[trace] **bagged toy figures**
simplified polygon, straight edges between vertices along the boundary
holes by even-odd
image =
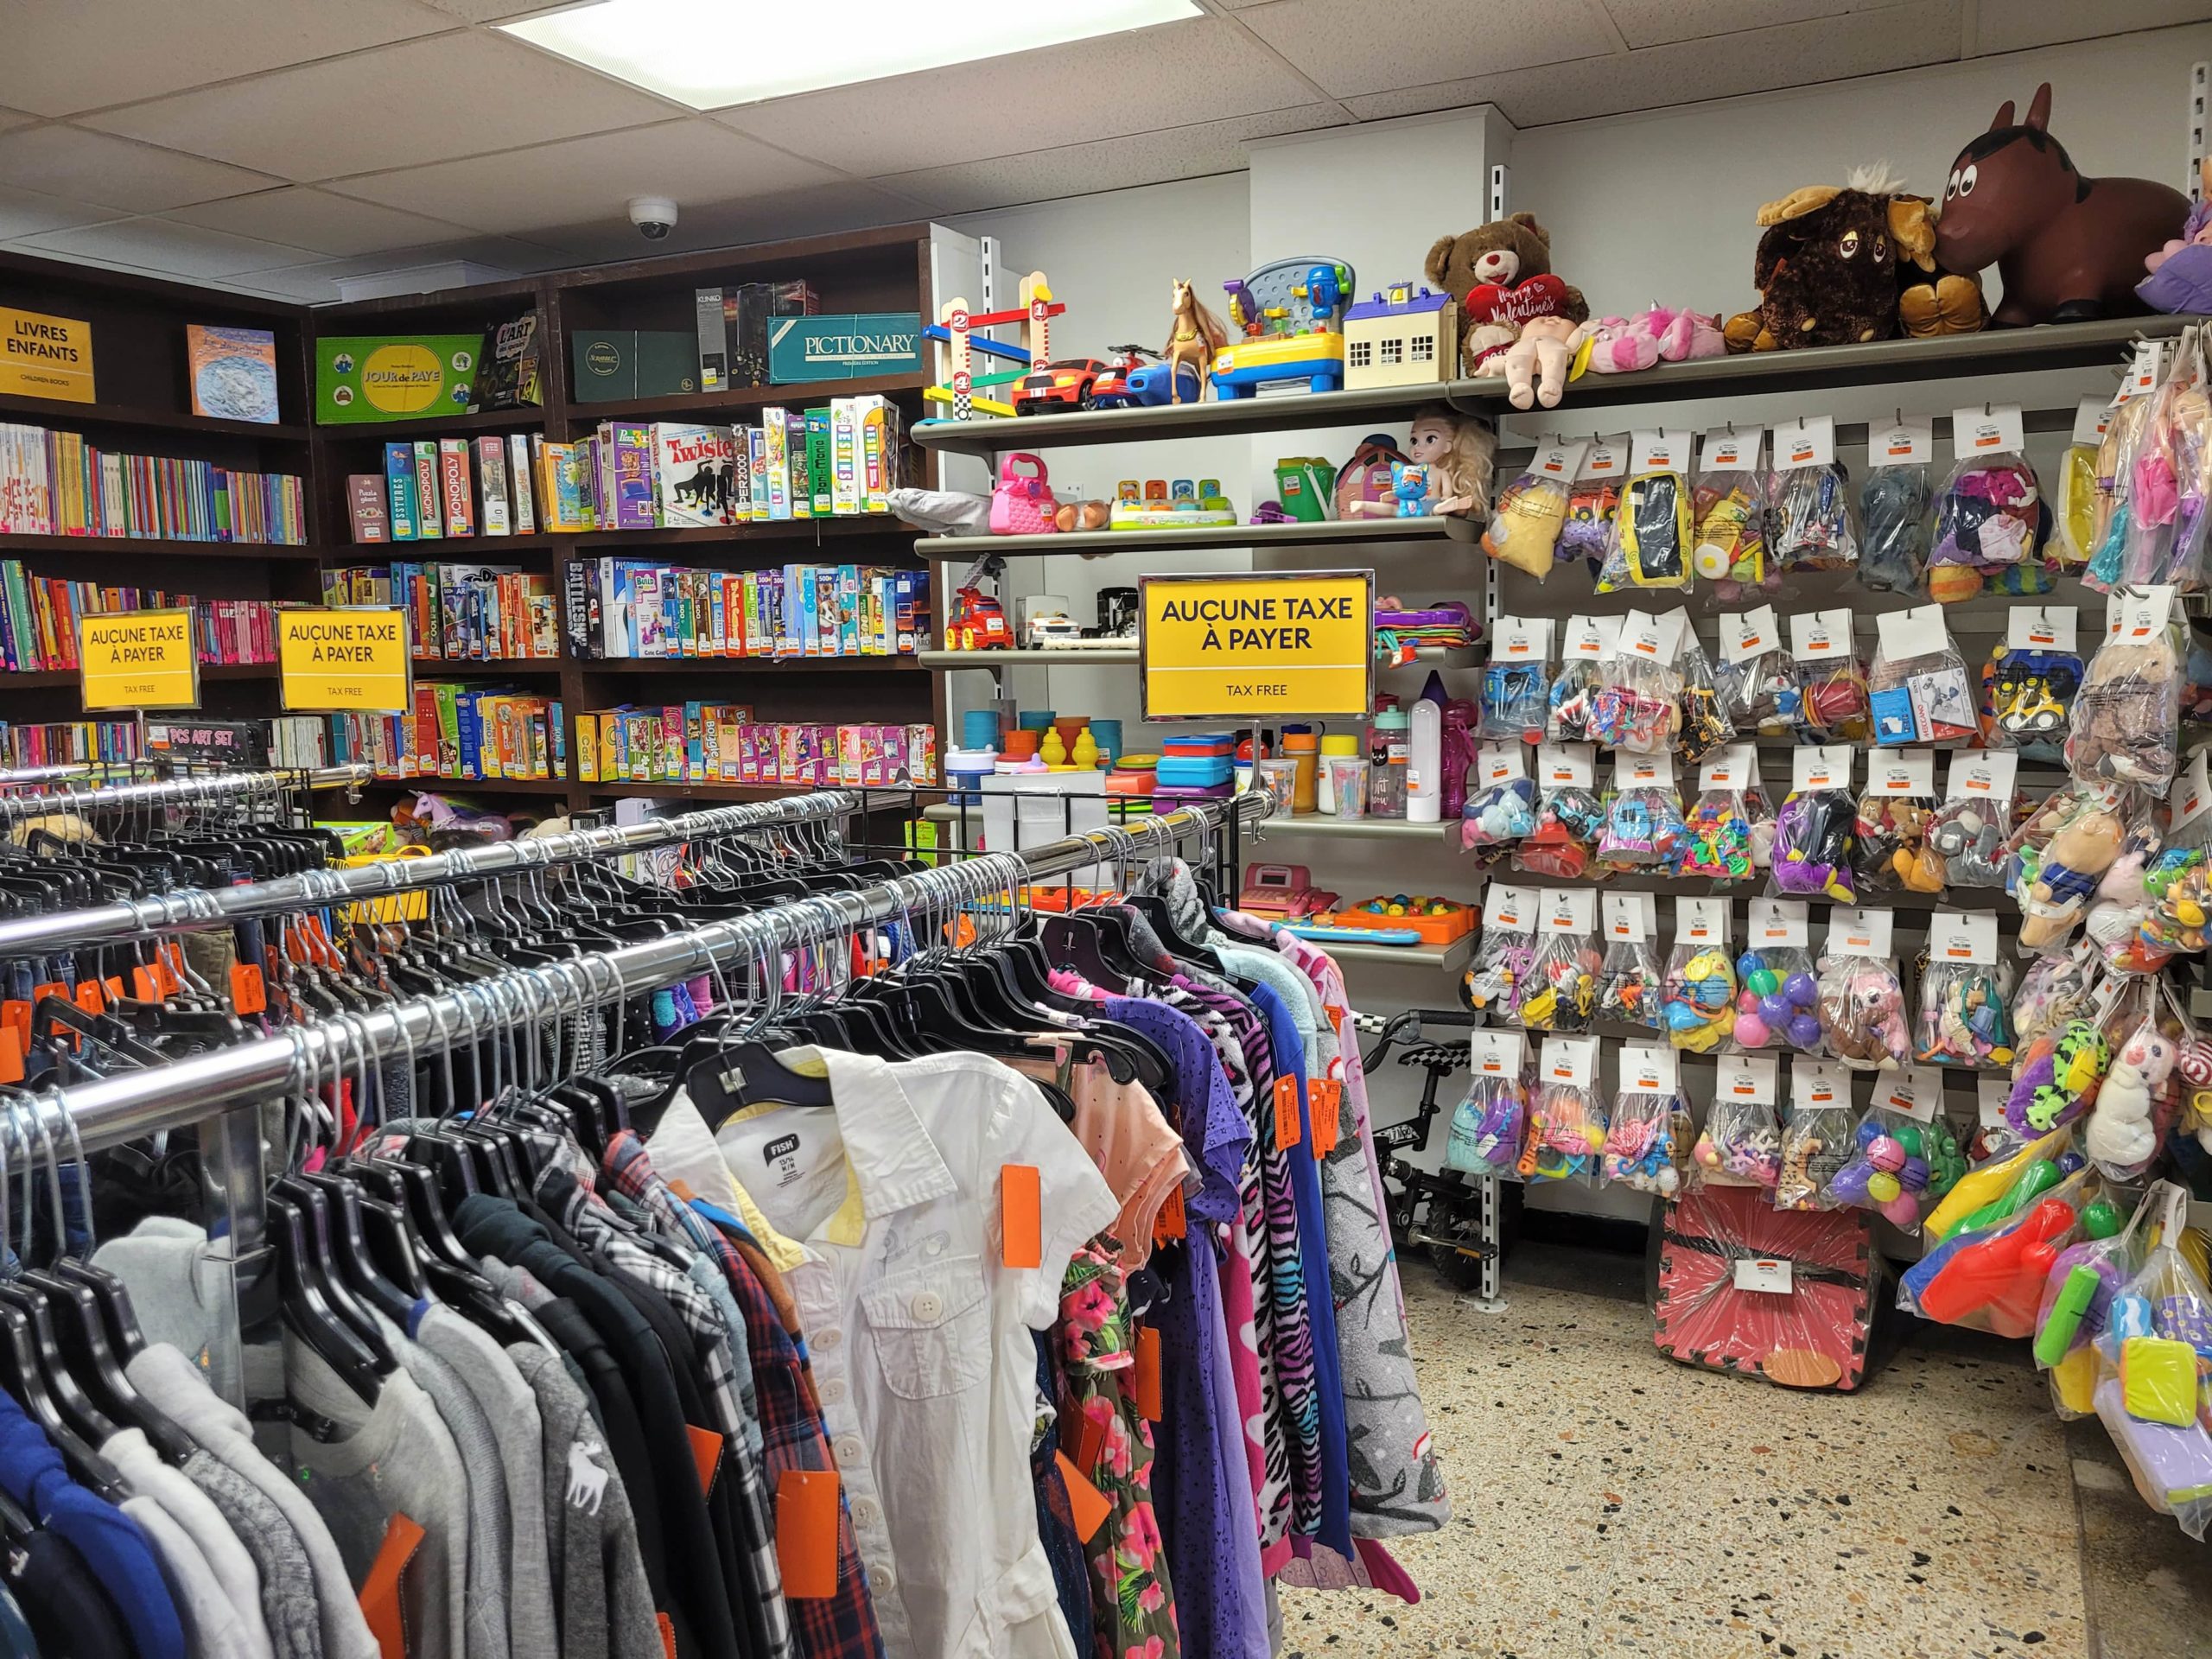
[[[2183,642],[2173,588],[2162,586],[2115,592],[2109,601],[2107,639],[2091,660],[2073,708],[2065,754],[2068,769],[2077,779],[2106,779],[2163,792],[2173,779],[2179,729]]]
[[[1828,1192],[1833,1176],[1850,1160],[1853,1147],[1853,1116],[1848,1073],[1834,1063],[1802,1056],[1792,1061],[1790,1105],[1780,1139],[1780,1168],[1773,1198],[1777,1209],[1805,1211],[1836,1208],[1840,1202]]]
[[[1927,572],[1929,594],[1939,603],[1955,603],[1991,591],[2027,594],[2049,591],[2052,576],[2042,561],[2051,519],[2033,470],[2025,458],[2021,410],[2016,405],[1963,408],[1954,412],[1954,444],[1958,458],[1935,501]]]
[[[1723,1055],[1716,1068],[1713,1102],[1693,1152],[1692,1179],[1699,1185],[1775,1187],[1781,1175],[1781,1134],[1777,1109],[1777,1062],[1771,1056]]]
[[[1692,585],[1694,527],[1688,472],[1693,454],[1690,432],[1652,430],[1632,433],[1630,474],[1622,488],[1605,556],[1596,586],[1599,594],[1634,588],[1686,589]]]
[[[1872,591],[1910,594],[1926,592],[1932,488],[1929,475],[1933,446],[1931,423],[1901,419],[1889,429],[1869,431],[1869,470],[1860,489],[1859,505],[1863,539],[1859,578]]]
[[[1817,1010],[1827,1053],[1857,1069],[1884,1070],[1904,1066],[1910,1056],[1911,1034],[1897,968],[1891,955],[1894,918],[1887,910],[1839,907],[1832,914],[1817,982]]]
[[[1480,541],[1487,555],[1541,581],[1548,576],[1555,561],[1555,549],[1567,518],[1570,486],[1580,463],[1583,445],[1577,443],[1553,444],[1540,449],[1518,477],[1498,494]]]
[[[1860,553],[1855,502],[1846,468],[1835,457],[1834,421],[1828,416],[1813,416],[1776,427],[1768,507],[1769,551],[1772,568],[1780,572],[1843,570],[1856,566]]]

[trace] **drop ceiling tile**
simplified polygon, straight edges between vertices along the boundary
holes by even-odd
[[[1315,90],[1230,22],[1205,16],[972,64],[901,76],[724,110],[712,118],[858,175],[873,176],[891,167],[913,170],[1310,103]]]
[[[341,298],[336,282],[340,276],[352,275],[345,261],[330,261],[236,274],[221,279],[226,287],[302,303],[334,303]]]
[[[1494,103],[1515,126],[1521,129],[1825,82],[1955,60],[1961,0],[1923,0],[1914,10],[1923,22],[1910,30],[1899,27],[1892,8],[1752,30],[1730,36],[1724,52],[1701,41],[1688,41],[1598,58],[1402,89],[1346,100],[1360,120],[1370,120],[1486,102]]]
[[[107,264],[158,271],[187,279],[215,277],[299,261],[301,251],[259,240],[228,235],[154,217],[139,217],[43,233],[23,239],[35,251],[67,258],[83,257]]]
[[[1983,4],[1977,9],[1973,52],[1980,56],[2050,44],[2212,20],[2212,6],[2202,0],[2101,0],[2095,6],[2084,6],[2076,0],[2004,0],[2004,4]]]
[[[410,166],[654,121],[671,112],[666,104],[503,36],[461,30],[113,111],[92,118],[88,124],[266,171],[298,182]]]
[[[1897,0],[1600,0],[1631,49],[1732,34],[1748,29],[1895,5]]]
[[[600,264],[740,246],[752,243],[904,222],[927,216],[919,204],[893,191],[849,180],[744,200],[685,209],[669,238],[648,244],[620,211],[593,221],[531,232],[532,238],[561,248],[571,263]]]
[[[1085,194],[1141,185],[1243,169],[1249,164],[1243,146],[1249,140],[1344,124],[1344,117],[1334,105],[1319,104],[1001,157],[883,176],[875,182],[918,200],[932,214],[944,215]]]
[[[421,0],[423,3],[464,22],[484,24],[510,21],[563,8],[563,3],[548,3],[548,0]]]
[[[12,185],[127,213],[156,213],[257,189],[276,181],[265,175],[171,149],[166,149],[70,125],[56,124],[30,127],[0,136],[0,172]]]
[[[1332,98],[1386,93],[1414,79],[1440,80],[1564,61],[1586,63],[1615,51],[1615,38],[1596,0],[1483,0],[1481,4],[1440,7],[1433,0],[1274,0],[1239,11],[1237,19]]]
[[[451,29],[453,20],[405,0],[189,0],[188,10],[174,0],[0,0],[0,37],[9,43],[0,56],[0,102],[51,117],[140,100]]]
[[[0,130],[9,130],[29,124],[39,118],[27,112],[7,109],[0,109]]]
[[[18,238],[65,228],[102,222],[118,215],[76,203],[0,184],[0,239]]]
[[[831,181],[840,175],[697,117],[527,149],[339,181],[328,188],[340,193],[493,232],[526,232],[537,226],[575,221],[582,215],[623,217],[628,199],[641,194],[672,195],[681,208]]]
[[[276,241],[331,257],[358,255],[420,245],[459,233],[462,226],[306,187],[294,186],[238,195],[175,211],[169,217],[211,229]]]

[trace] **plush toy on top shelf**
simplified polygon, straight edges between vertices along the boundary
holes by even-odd
[[[1461,368],[1469,376],[1497,372],[1497,365],[1489,359],[1499,356],[1519,338],[1523,325],[1538,317],[1558,317],[1574,326],[1586,321],[1590,311],[1581,292],[1553,272],[1549,235],[1530,213],[1518,213],[1454,236],[1440,237],[1430,250],[1424,269],[1431,283],[1459,302],[1462,331]]]
[[[2200,199],[2192,206],[2177,237],[2145,257],[2148,274],[2135,287],[2136,296],[2155,309],[2167,314],[2201,314],[2212,309],[2212,156],[2200,162]]]
[[[1971,332],[1982,325],[1980,296],[1974,279],[1939,273],[1934,256],[1938,237],[1927,198],[1904,194],[1879,168],[1854,170],[1845,187],[1806,187],[1760,208],[1756,220],[1764,229],[1755,256],[1754,280],[1761,297],[1758,307],[1728,319],[1724,330],[1731,352],[1834,346],[1889,339],[1902,331],[1915,335]]]
[[[2002,277],[2003,296],[1991,321],[2004,327],[2134,315],[2145,308],[2135,290],[2148,257],[2181,232],[2190,209],[2187,199],[2171,187],[2139,178],[2084,178],[2049,130],[2052,88],[2039,85],[2023,123],[2015,124],[2013,103],[2003,103],[1988,129],[1961,149],[1948,176],[1935,251],[1945,269],[1974,273],[1995,263]]]

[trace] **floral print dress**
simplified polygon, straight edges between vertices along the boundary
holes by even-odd
[[[1135,1360],[1118,1243],[1103,1236],[1074,1254],[1064,1280],[1059,1332],[1066,1399],[1063,1404],[1062,1447],[1113,1507],[1086,1547],[1093,1593],[1095,1651],[1098,1659],[1179,1659],[1179,1639],[1168,1567],[1152,1497],[1153,1433],[1122,1385]],[[1085,1467],[1080,1453],[1092,1441],[1098,1448]]]

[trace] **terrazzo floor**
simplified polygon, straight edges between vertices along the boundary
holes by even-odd
[[[2212,1551],[2143,1506],[2097,1426],[2060,1424],[2021,1345],[1923,1325],[1859,1394],[1802,1393],[1674,1363],[1654,1350],[1639,1259],[1525,1241],[1508,1263],[1503,1313],[1469,1307],[1423,1263],[1405,1269],[1414,1356],[1456,1515],[1446,1530],[1393,1547],[1426,1594],[1414,1607],[1371,1592],[1284,1592],[1282,1652],[1292,1659],[1472,1654],[1512,1659],[1636,1654],[1680,1659],[2189,1659],[2212,1655]]]

